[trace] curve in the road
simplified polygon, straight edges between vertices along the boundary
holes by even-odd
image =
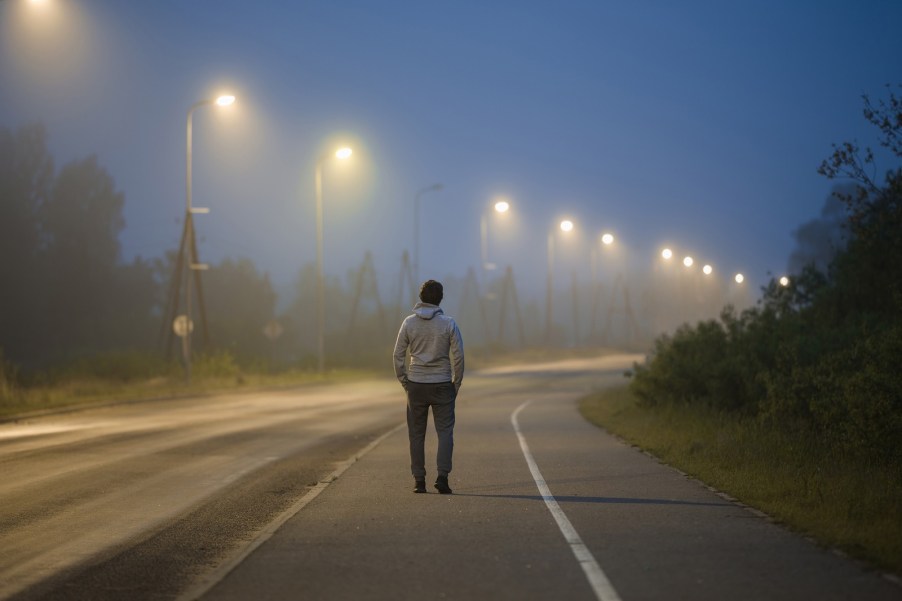
[[[520,446],[532,476],[545,503],[586,576],[597,598],[601,601],[621,601],[620,597],[590,551],[557,502],[546,483],[529,448],[517,418],[520,412],[532,402],[530,398],[511,413],[511,422],[519,441]]]

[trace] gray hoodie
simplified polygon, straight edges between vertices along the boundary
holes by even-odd
[[[435,305],[420,302],[414,306],[414,314],[407,317],[402,323],[395,346],[393,356],[395,374],[403,386],[409,381],[420,383],[430,383],[453,382],[456,390],[460,389],[464,372],[464,350],[460,332],[453,318],[445,316],[441,308]],[[409,367],[404,364],[407,350],[411,353]]]

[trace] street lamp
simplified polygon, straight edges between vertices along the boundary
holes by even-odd
[[[673,254],[672,250],[669,248],[664,248],[661,253],[662,258],[669,261],[672,258]]]
[[[192,129],[193,113],[198,107],[214,104],[223,107],[231,105],[235,102],[235,95],[222,95],[215,99],[207,99],[196,102],[188,109],[186,123],[186,225],[185,229],[186,241],[184,248],[188,250],[188,266],[185,290],[185,313],[184,334],[182,338],[183,353],[186,369],[186,381],[190,384],[191,374],[191,335],[193,328],[191,320],[191,280],[192,272],[207,269],[207,264],[192,263],[193,255],[191,251],[195,243],[194,239],[193,214],[204,214],[209,213],[209,208],[193,208],[192,203]]]
[[[553,280],[554,258],[554,251],[555,231],[553,229],[549,232],[547,246],[548,270],[547,275],[546,298],[546,343],[550,343],[551,339],[553,304]],[[570,233],[574,228],[573,221],[565,219],[559,223],[559,229],[565,233]]]
[[[597,274],[598,252],[595,246],[592,246],[590,253],[590,270],[593,286],[597,279]],[[609,232],[603,232],[600,236],[600,241],[603,246],[612,246],[615,240],[614,235]]]
[[[487,216],[484,212],[480,221],[482,271],[483,279],[487,286],[487,271],[494,269],[497,265],[488,261],[488,221]],[[504,200],[499,200],[492,205],[494,210],[498,215],[507,213],[510,209],[510,203]]]
[[[317,337],[318,373],[322,374],[325,370],[325,345],[324,341],[325,323],[325,294],[323,260],[323,212],[322,189],[322,164],[328,155],[324,154],[317,159],[315,171],[316,219],[316,250],[317,272],[316,276],[317,300]],[[339,149],[334,153],[334,157],[340,160],[348,159],[352,154],[352,148],[344,147]]]
[[[702,271],[707,277],[707,275],[711,275],[713,271],[713,267],[709,264],[705,264],[702,269]]]
[[[420,284],[419,277],[419,244],[420,202],[420,197],[428,192],[439,191],[443,189],[443,184],[437,183],[421,189],[415,194],[414,207],[414,251],[413,262],[414,284],[417,288]]]

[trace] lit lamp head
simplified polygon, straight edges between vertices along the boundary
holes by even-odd
[[[573,222],[569,220],[563,220],[560,224],[560,229],[564,232],[569,232],[573,230],[574,226]]]
[[[601,235],[601,240],[604,245],[611,245],[614,241],[614,236],[609,233],[605,233]]]
[[[349,158],[353,152],[351,148],[347,147],[343,147],[336,151],[335,156],[339,159],[343,160]]]
[[[216,104],[223,107],[232,105],[236,99],[234,95],[220,95],[215,101]]]
[[[502,201],[495,202],[494,206],[494,210],[498,213],[503,213],[507,212],[510,208],[510,204],[506,201]]]
[[[711,275],[713,271],[713,267],[709,264],[707,264],[703,266],[702,270],[705,275]]]
[[[779,280],[780,285],[784,287],[788,286],[790,282],[789,278],[786,276],[782,276]]]
[[[664,260],[669,260],[672,258],[673,254],[672,250],[668,248],[666,248],[662,250],[661,255]]]
[[[691,267],[694,263],[694,259],[690,256],[686,256],[683,260],[683,263],[686,268]]]
[[[743,283],[744,279],[744,275],[741,273],[737,273],[734,278],[735,282],[739,284]]]

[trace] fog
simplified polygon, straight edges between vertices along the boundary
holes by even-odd
[[[831,185],[814,171],[833,141],[861,132],[859,93],[878,88],[894,75],[902,45],[892,28],[902,9],[887,5],[860,14],[855,7],[837,7],[812,24],[808,14],[818,3],[707,10],[700,6],[603,7],[591,2],[443,8],[390,3],[305,4],[167,1],[147,3],[6,0],[0,4],[0,125],[10,130],[41,122],[55,168],[94,154],[124,198],[119,262],[161,259],[179,247],[185,210],[186,116],[193,103],[228,92],[238,99],[231,107],[204,105],[193,112],[192,205],[210,211],[195,216],[199,258],[215,267],[226,261],[248,260],[276,291],[274,315],[297,307],[299,275],[316,261],[315,172],[322,168],[324,272],[354,297],[355,272],[370,252],[383,305],[395,305],[405,252],[412,254],[419,234],[419,277],[446,281],[448,312],[460,314],[474,339],[489,342],[498,323],[483,327],[461,298],[471,269],[484,299],[487,322],[498,321],[504,269],[511,268],[528,342],[641,344],[684,321],[716,316],[725,303],[749,307],[772,276],[784,275],[797,228],[818,214]],[[545,323],[550,236],[553,240],[552,289],[553,327]],[[413,228],[416,193],[437,182],[443,189],[421,195],[419,233]],[[353,148],[352,158],[340,162],[331,155],[339,145]],[[495,215],[492,206],[499,197],[510,201],[510,212]],[[556,229],[563,217],[576,224],[568,235]],[[676,254],[668,264],[659,255],[666,246]],[[604,231],[616,237],[609,247],[599,241]],[[696,260],[692,269],[678,263],[689,254]],[[482,265],[483,244],[494,270]],[[709,277],[699,271],[706,262],[714,267]]]

